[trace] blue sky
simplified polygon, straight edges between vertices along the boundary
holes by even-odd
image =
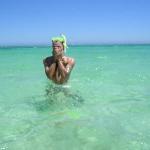
[[[117,43],[150,43],[150,0],[73,0],[19,0],[0,0],[0,45],[22,45],[42,44],[46,45],[50,43],[51,37],[59,35],[60,33],[64,33],[67,37],[70,44],[94,44]]]

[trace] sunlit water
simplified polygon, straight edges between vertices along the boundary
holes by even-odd
[[[45,77],[42,59],[50,55],[52,51],[47,47],[16,47],[0,48],[0,150],[48,150],[134,150],[150,150],[150,45],[113,45],[111,46],[73,46],[69,48],[67,55],[75,58],[76,64],[73,70],[67,85],[63,86],[55,85]]]

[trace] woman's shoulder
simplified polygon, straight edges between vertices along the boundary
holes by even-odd
[[[47,57],[42,61],[48,65],[50,65],[53,61],[53,56],[48,56],[50,57]]]

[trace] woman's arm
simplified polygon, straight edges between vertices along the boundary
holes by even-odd
[[[45,72],[47,76],[49,79],[53,79],[56,69],[56,63],[53,63],[48,65],[46,61],[46,59],[44,59],[43,62],[45,70]]]
[[[75,63],[74,59],[70,58],[69,57],[66,63],[67,64],[66,66],[63,62],[63,60],[58,60],[58,66],[60,73],[63,78],[66,78],[70,73]]]

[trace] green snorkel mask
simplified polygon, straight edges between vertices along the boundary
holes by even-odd
[[[68,49],[67,42],[65,35],[61,34],[61,36],[59,37],[54,37],[52,38],[52,42],[57,42],[58,41],[62,43],[64,47],[64,51],[66,52],[67,47]]]

